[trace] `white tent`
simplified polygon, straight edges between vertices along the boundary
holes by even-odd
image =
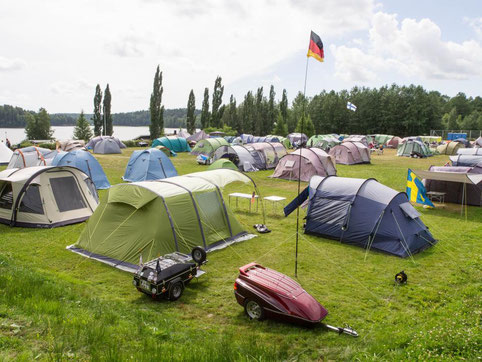
[[[4,165],[8,164],[10,160],[13,153],[3,142],[0,142],[0,165]]]

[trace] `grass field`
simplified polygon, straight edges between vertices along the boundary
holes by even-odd
[[[48,230],[13,228],[0,224],[0,360],[182,360],[205,361],[241,360],[450,360],[455,359],[476,360],[482,357],[480,321],[481,313],[481,276],[482,208],[469,207],[467,220],[460,215],[460,205],[450,205],[432,210],[417,208],[422,214],[422,219],[439,243],[411,259],[402,259],[372,251],[365,255],[365,250],[316,237],[300,235],[298,281],[329,310],[326,323],[334,325],[350,324],[361,335],[357,339],[328,332],[321,328],[307,329],[271,321],[249,321],[233,297],[233,283],[241,266],[254,260],[294,278],[294,262],[296,213],[284,218],[272,214],[271,207],[267,205],[267,224],[272,232],[209,254],[206,275],[189,285],[178,302],[153,301],[133,288],[131,275],[98,262],[83,258],[64,249],[76,241],[85,223]],[[371,177],[397,190],[405,190],[407,168],[426,169],[432,164],[442,165],[448,160],[447,156],[418,159],[396,157],[394,150],[387,150],[383,156],[373,156],[371,165],[338,166],[338,176],[366,178]],[[285,196],[289,200],[296,195],[297,183],[267,178],[273,171],[251,173],[263,195]],[[122,155],[96,155],[112,184],[119,183],[132,149],[125,149]],[[179,175],[206,169],[197,165],[194,156],[180,154],[173,160]],[[250,232],[253,224],[262,222],[261,213],[248,213],[246,203],[235,212],[238,219]],[[395,286],[393,276],[402,269],[408,274],[408,285]],[[238,187],[231,185],[224,195]]]

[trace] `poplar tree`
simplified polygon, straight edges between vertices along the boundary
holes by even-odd
[[[229,105],[227,109],[227,122],[228,126],[235,130],[239,133],[241,133],[241,129],[240,124],[238,117],[238,111],[236,105],[236,100],[232,94],[230,97],[230,101]]]
[[[221,122],[222,112],[220,108],[222,102],[222,98],[224,90],[224,86],[221,86],[222,77],[218,76],[215,81],[212,97],[212,105],[211,122],[210,126],[217,128],[222,127]]]
[[[187,129],[188,133],[193,134],[195,133],[195,114],[194,116],[195,110],[195,96],[193,90],[191,90],[189,95],[187,107]]]
[[[153,91],[150,98],[150,122],[151,122],[149,127],[150,131],[150,136],[151,140],[158,138],[163,132],[163,116],[164,108],[162,105],[161,107],[163,90],[162,83],[162,73],[158,64],[155,75],[153,85]]]
[[[254,134],[260,136],[262,135],[263,125],[265,121],[263,111],[263,87],[261,87],[257,89],[255,104],[255,108],[253,120],[254,124],[253,123]]]
[[[102,96],[102,92],[99,84],[97,84],[94,99],[94,109],[93,120],[92,118],[94,125],[94,135],[97,136],[101,136],[103,127],[101,111]]]
[[[288,120],[288,102],[286,89],[283,89],[282,98],[282,99],[279,106],[281,114],[281,115],[283,118],[284,123],[287,124]]]
[[[92,139],[92,130],[91,130],[89,122],[85,118],[83,110],[82,110],[76,124],[76,126],[74,130],[73,137],[74,139],[83,140],[87,142],[91,137]]]
[[[276,94],[274,90],[274,86],[272,84],[270,88],[267,115],[267,119],[265,123],[264,124],[264,134],[266,135],[271,132],[276,121],[277,115],[278,113],[275,108],[275,96]]]
[[[254,117],[255,119],[254,110],[255,106],[254,105],[254,98],[252,92],[248,90],[248,92],[245,96],[242,106],[242,128],[244,132],[249,133],[254,133]]]
[[[104,135],[109,135],[110,137],[113,133],[113,129],[111,109],[111,95],[109,87],[108,83],[104,92],[103,110],[104,110],[103,119],[104,117],[105,126]]]
[[[210,125],[209,100],[209,92],[208,88],[205,88],[204,95],[203,104],[202,102],[201,119],[201,128],[203,129],[209,127]]]

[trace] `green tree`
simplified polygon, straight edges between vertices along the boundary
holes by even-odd
[[[266,135],[271,132],[275,123],[277,119],[278,111],[277,113],[275,102],[275,98],[276,94],[273,85],[271,85],[269,95],[268,105],[267,112],[267,119],[265,123],[263,125],[263,131],[264,135]]]
[[[113,123],[111,111],[111,95],[109,87],[108,83],[104,92],[104,99],[103,104],[104,116],[103,114],[105,126],[104,135],[107,135],[112,136],[113,132]]]
[[[288,120],[288,102],[287,93],[286,89],[283,89],[282,98],[282,99],[279,105],[279,109],[283,118],[284,123],[287,124]]]
[[[279,110],[278,114],[274,129],[273,128],[272,134],[285,137],[288,133],[287,126],[280,111]]]
[[[30,114],[31,113],[26,114],[26,118],[27,122],[25,129],[26,135],[29,140],[50,140],[52,136],[53,132],[51,129],[50,120],[50,116],[44,108],[40,108],[38,113],[34,115]]]
[[[295,98],[292,105],[291,115],[288,119],[287,124],[288,128],[288,132],[291,133],[295,131],[297,125],[303,114],[308,111],[308,101],[306,97],[300,92],[299,92]]]
[[[254,134],[260,136],[262,135],[264,127],[263,128],[263,123],[266,122],[265,115],[265,100],[263,94],[263,87],[259,87],[257,91],[255,101],[254,113],[252,130],[254,130]]]
[[[254,114],[255,112],[255,101],[252,92],[248,91],[249,92],[245,95],[241,110],[241,114],[242,132],[249,133],[254,133],[253,121],[255,116]]]
[[[210,126],[217,128],[222,127],[221,123],[222,111],[225,109],[220,109],[222,102],[222,98],[224,90],[224,86],[221,86],[222,77],[218,76],[215,81],[212,97],[212,109]]]
[[[447,130],[458,130],[459,126],[457,122],[457,112],[455,107],[453,107],[449,113],[445,113],[443,117],[442,118],[442,122]]]
[[[303,133],[309,138],[315,134],[315,128],[311,119],[310,115],[306,115],[301,117],[300,117],[296,127],[295,131],[299,133]]]
[[[92,139],[92,130],[91,130],[89,122],[85,118],[83,110],[82,110],[79,117],[77,121],[76,127],[74,129],[73,138],[76,139],[83,140],[87,142],[91,137]]]
[[[210,122],[209,101],[209,89],[205,88],[203,101],[202,105],[201,116],[201,127],[202,129],[206,128],[210,126]]]
[[[478,111],[473,111],[472,113],[464,118],[461,125],[461,128],[465,130],[482,130],[482,113]]]
[[[163,116],[164,108],[162,105],[161,107],[163,90],[162,83],[162,73],[158,64],[156,71],[153,84],[153,91],[150,98],[150,127],[149,125],[150,133],[150,138],[153,140],[159,137],[163,132]]]
[[[92,120],[93,120],[94,128],[94,135],[99,137],[102,133],[103,125],[101,110],[102,96],[102,92],[99,84],[97,84],[94,99],[94,112]]]
[[[195,132],[195,103],[195,96],[193,90],[191,90],[189,95],[187,107],[187,117],[186,121],[187,127],[187,131],[192,134],[196,133]]]

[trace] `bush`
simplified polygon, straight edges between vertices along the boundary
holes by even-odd
[[[147,142],[149,147],[151,145],[152,141],[148,140],[128,140],[123,142],[126,146],[127,147],[139,147],[139,142]]]
[[[43,148],[49,149],[51,150],[55,150],[56,148],[56,144],[54,143],[42,143],[38,145],[38,147]]]

